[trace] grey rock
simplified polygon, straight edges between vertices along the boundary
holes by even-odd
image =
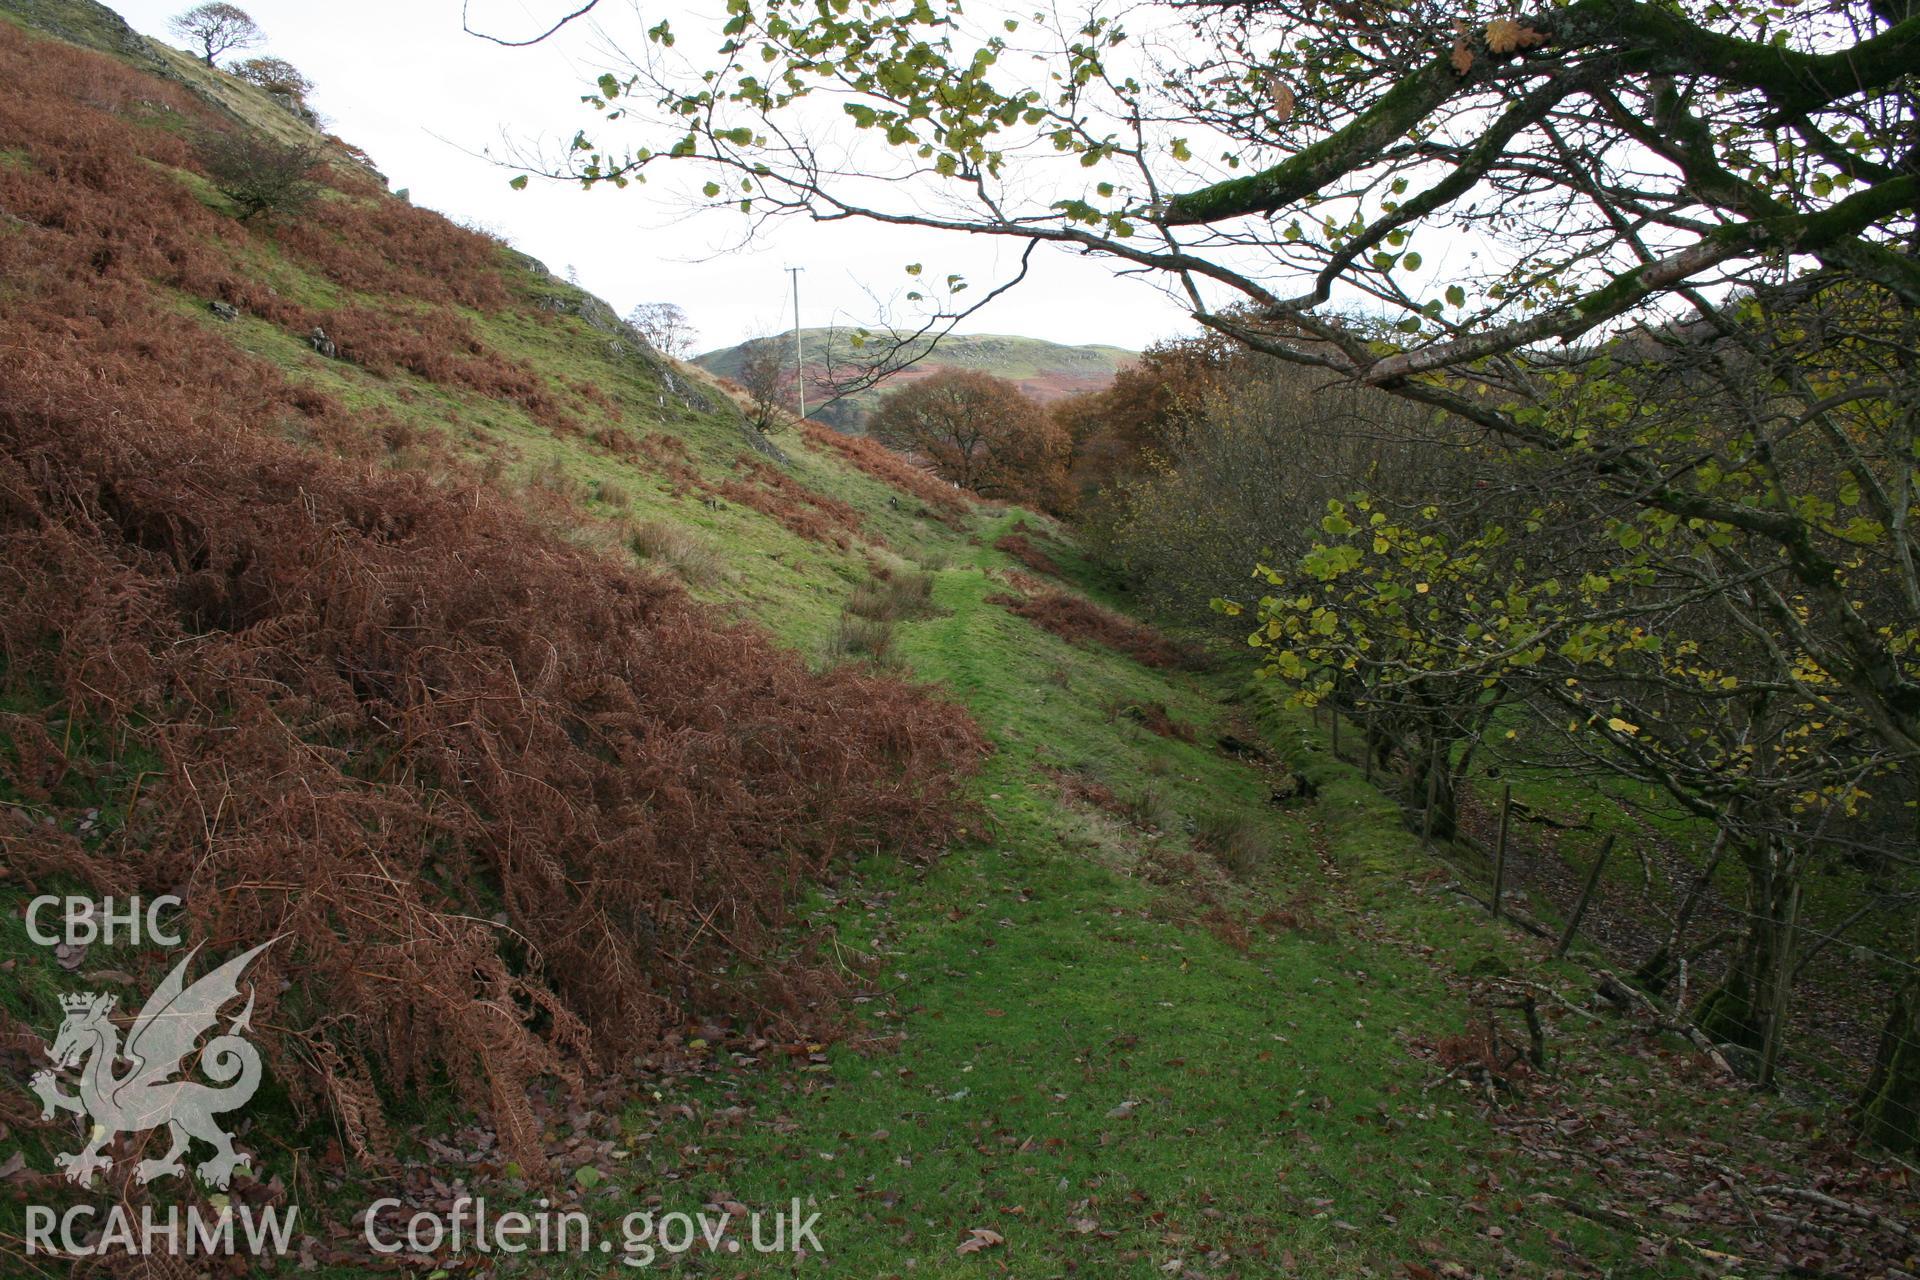
[[[236,321],[240,315],[238,308],[229,303],[222,300],[213,300],[209,305],[209,309],[215,317],[226,322]]]
[[[543,262],[526,253],[507,247],[504,251],[509,261],[532,274],[542,277],[551,277],[551,272]]]
[[[315,326],[309,334],[308,341],[315,351],[324,357],[331,359],[338,358],[338,350],[337,345],[321,326]]]
[[[791,465],[791,458],[761,431],[749,424],[743,422],[740,426],[740,435],[749,448],[782,466]]]
[[[662,407],[668,397],[697,412],[719,413],[728,411],[732,404],[717,392],[676,377],[673,364],[600,298],[583,291],[542,293],[534,300],[537,307],[552,314],[577,316],[589,327],[609,336],[608,353],[616,359],[637,361],[647,367],[664,388]],[[749,447],[785,466],[790,460],[785,453],[752,428],[742,428]],[[531,258],[510,250],[516,260],[523,259],[544,273],[546,269]]]

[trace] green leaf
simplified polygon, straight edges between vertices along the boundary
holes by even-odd
[[[524,190],[528,186],[529,178],[527,174],[520,174],[510,180],[509,185],[512,189],[519,190]]]

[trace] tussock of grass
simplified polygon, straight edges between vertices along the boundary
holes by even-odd
[[[1120,793],[1120,813],[1135,826],[1147,830],[1170,830],[1179,822],[1179,814],[1171,798],[1163,788],[1153,782],[1142,782]]]
[[[929,573],[894,573],[885,578],[876,578],[856,587],[845,608],[848,613],[870,620],[896,622],[924,615],[931,611],[933,576]]]
[[[878,664],[888,663],[892,657],[894,638],[893,624],[887,619],[848,613],[840,617],[826,645],[826,657],[831,661],[865,660]]]
[[[627,510],[632,504],[632,496],[628,489],[618,481],[607,479],[601,479],[594,482],[591,490],[594,501],[617,510]]]
[[[656,520],[641,520],[628,524],[627,545],[637,557],[664,565],[690,586],[713,586],[723,576],[723,561],[716,549],[685,527]]]
[[[1221,810],[1204,815],[1197,820],[1195,844],[1210,855],[1230,875],[1239,880],[1249,879],[1258,872],[1267,859],[1267,845],[1259,829],[1243,812]]]

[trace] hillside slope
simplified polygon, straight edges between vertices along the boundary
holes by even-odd
[[[956,368],[983,371],[1015,382],[1028,394],[1044,402],[1080,392],[1102,389],[1137,353],[1106,345],[1064,345],[1038,339],[1008,335],[954,335],[944,338],[929,356],[885,380],[882,384],[815,409],[809,416],[845,430],[857,431],[876,402],[890,390],[945,369]],[[847,329],[809,328],[801,331],[810,384],[825,385],[858,363],[860,353]],[[738,381],[747,343],[695,356],[695,363],[718,376]],[[791,352],[791,332],[776,337],[784,352]]]
[[[26,1083],[78,990],[137,1006],[178,956],[157,945],[45,947],[28,935],[24,907],[38,893],[182,895],[186,940],[222,958],[272,938],[254,1018],[270,1077],[237,1133],[256,1164],[223,1193],[185,1181],[137,1187],[126,1159],[90,1188],[56,1174],[89,1126],[0,1089],[0,1117],[23,1162],[0,1164],[0,1271],[48,1275],[59,1262],[21,1256],[26,1204],[296,1202],[303,1233],[282,1274],[610,1274],[617,1260],[584,1249],[504,1261],[440,1244],[376,1259],[363,1241],[367,1204],[446,1215],[476,1193],[501,1212],[559,1203],[618,1240],[627,1215],[812,1205],[825,1264],[846,1276],[1016,1274],[1117,1276],[1691,1274],[1714,1255],[1765,1259],[1813,1235],[1832,1274],[1888,1274],[1889,1237],[1829,1207],[1791,1231],[1748,1211],[1754,1186],[1801,1173],[1818,1117],[1730,1086],[1647,1018],[1587,1006],[1588,974],[1482,914],[1309,722],[1246,681],[1238,654],[1201,654],[1115,609],[1124,597],[1057,522],[957,496],[870,443],[813,426],[760,441],[701,376],[649,352],[600,302],[501,245],[396,199],[346,151],[305,213],[240,223],[189,142],[238,121],[282,131],[292,117],[216,73],[168,57],[169,79],[1,20],[0,29],[0,760],[0,1070]],[[1897,1221],[1906,1194],[1878,1168],[1833,1152],[1819,1182]],[[698,1274],[791,1274],[793,1252],[725,1252],[682,1262]],[[225,1277],[262,1270],[245,1258],[191,1264]],[[0,0],[0,18],[50,10],[49,0]],[[1530,1015],[1545,1047],[1526,1061]]]

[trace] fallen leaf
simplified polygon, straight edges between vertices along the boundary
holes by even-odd
[[[1004,1244],[1004,1237],[997,1232],[983,1227],[970,1228],[969,1238],[956,1247],[956,1254],[963,1255],[973,1253]]]

